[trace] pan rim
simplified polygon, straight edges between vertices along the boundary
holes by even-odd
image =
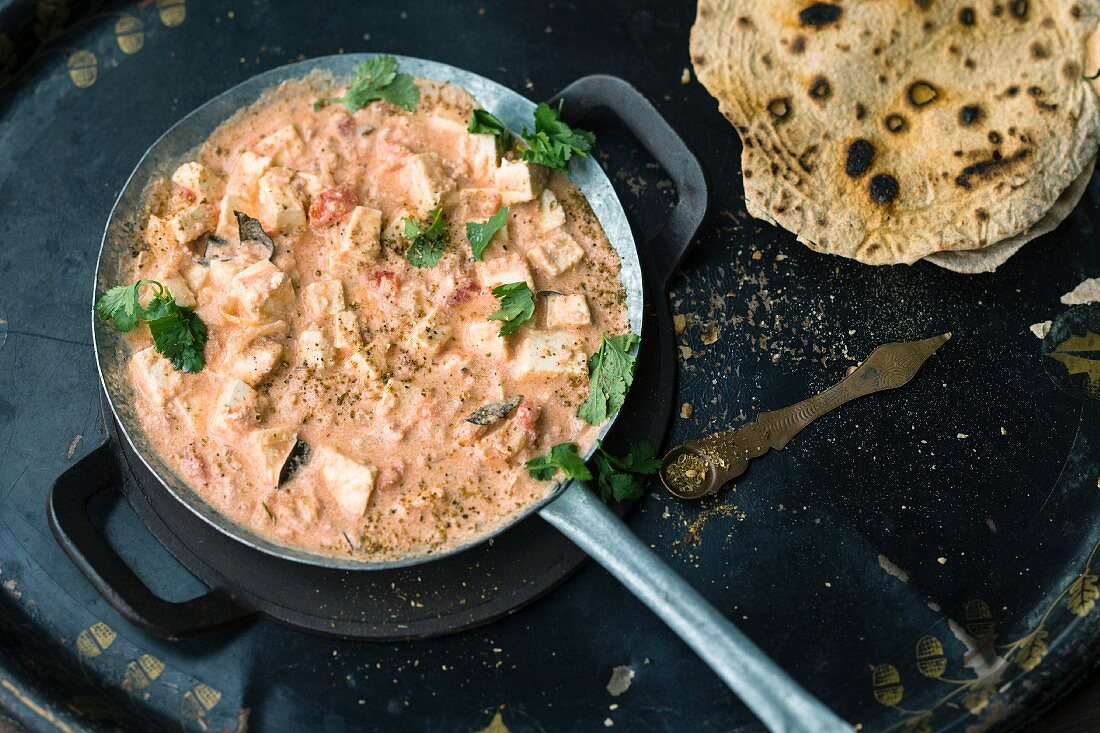
[[[229,518],[172,472],[154,450],[141,447],[134,436],[144,433],[138,423],[127,418],[126,397],[109,377],[106,361],[116,356],[121,336],[104,325],[92,314],[92,338],[99,380],[125,445],[178,503],[218,531],[248,547],[279,559],[334,570],[381,571],[412,567],[451,556],[487,542],[535,514],[562,494],[573,481],[561,480],[541,498],[499,524],[465,542],[441,550],[382,560],[369,560],[322,553],[276,542]],[[209,99],[179,119],[152,143],[133,168],[111,209],[102,237],[95,272],[92,299],[109,283],[103,281],[107,254],[118,257],[116,241],[121,238],[130,219],[140,213],[141,195],[149,181],[167,174],[164,165],[182,162],[180,156],[202,143],[214,128],[282,82],[305,77],[312,71],[328,72],[339,78],[350,77],[358,63],[384,54],[362,53],[324,56],[277,67],[251,77]],[[591,157],[574,161],[571,171],[572,182],[584,193],[621,262],[620,278],[627,293],[627,313],[632,333],[641,334],[644,291],[636,243],[621,202],[604,170]],[[422,77],[461,85],[515,131],[520,119],[529,120],[536,103],[504,85],[474,73],[444,63],[413,57],[394,55],[403,70]],[[584,456],[587,461],[616,420],[617,413],[605,420]],[[196,143],[159,158],[163,149],[177,142],[176,138],[200,135]]]

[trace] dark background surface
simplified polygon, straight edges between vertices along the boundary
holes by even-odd
[[[1096,179],[1070,220],[989,276],[958,276],[927,265],[876,269],[808,252],[789,235],[747,218],[742,202],[737,138],[698,83],[681,84],[693,7],[687,3],[68,3],[0,3],[0,475],[0,704],[34,728],[238,729],[245,708],[252,730],[481,730],[496,716],[511,730],[716,731],[757,729],[750,715],[668,630],[600,569],[590,564],[552,596],[489,627],[426,643],[368,644],[314,638],[264,622],[188,643],[157,641],[121,621],[56,547],[45,525],[44,498],[52,479],[102,440],[87,313],[100,234],[113,200],[142,152],[183,113],[258,71],[306,57],[345,51],[380,51],[427,57],[473,70],[540,100],[582,74],[617,73],[641,88],[693,146],[711,174],[715,211],[673,292],[673,310],[683,315],[680,400],[693,410],[673,427],[674,442],[794,402],[838,379],[879,343],[952,330],[956,336],[905,390],[868,397],[809,427],[783,452],[760,459],[737,485],[701,505],[676,502],[654,486],[629,522],[634,529],[801,682],[862,729],[962,729],[979,721],[1003,728],[1017,725],[1048,703],[1094,657],[1100,610],[1078,616],[1066,608],[1067,593],[1100,540],[1099,403],[1052,381],[1029,325],[1061,315],[1059,296],[1100,271],[1096,237],[1100,192]],[[600,155],[644,241],[674,199],[666,178],[621,135],[601,129]],[[153,587],[172,599],[187,598],[201,589],[148,535],[126,503],[105,496],[93,507],[118,547]],[[613,697],[605,687],[619,664],[635,671],[629,691]],[[141,44],[115,29],[123,14],[141,22]],[[918,639],[936,638],[941,656],[916,658]],[[1029,672],[1018,663],[1028,649],[1041,657]]]

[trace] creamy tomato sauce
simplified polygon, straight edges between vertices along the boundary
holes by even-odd
[[[375,560],[434,552],[468,541],[501,525],[551,490],[551,483],[529,477],[523,462],[566,440],[586,450],[598,430],[575,416],[588,391],[587,357],[599,347],[600,337],[628,331],[620,263],[586,200],[565,176],[496,152],[493,136],[467,133],[467,119],[478,103],[457,87],[418,78],[421,100],[412,114],[377,101],[352,114],[338,104],[314,111],[314,100],[343,92],[321,75],[285,83],[222,125],[190,160],[148,192],[146,232],[132,263],[133,277],[159,280],[181,305],[193,306],[209,328],[205,367],[198,375],[179,372],[151,349],[147,328],[134,332],[130,376],[139,400],[142,425],[164,462],[220,512],[277,543],[316,552]],[[430,210],[442,208],[447,225],[447,248],[437,266],[419,268],[407,263],[403,221],[411,217],[427,227]],[[486,320],[500,305],[491,288],[525,280],[535,294],[536,314],[509,337],[498,336],[501,322]],[[476,262],[466,235],[466,223],[484,221],[507,205],[507,224]],[[242,242],[235,210],[258,220],[275,245],[271,250],[260,235]],[[466,419],[484,405],[480,423]]]

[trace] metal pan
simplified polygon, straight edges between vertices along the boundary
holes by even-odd
[[[772,730],[851,730],[782,671],[679,576],[674,573],[581,482],[564,481],[514,520],[470,544],[482,543],[536,511],[610,572],[660,616]],[[571,114],[584,114],[613,93],[628,97],[629,105],[617,104],[617,113],[650,151],[679,151],[658,157],[676,181],[681,201],[663,231],[640,253],[609,179],[592,159],[576,162],[572,172],[573,181],[586,195],[622,261],[622,280],[627,292],[627,308],[632,330],[640,334],[645,297],[664,293],[668,279],[706,213],[705,180],[692,155],[650,104],[623,81],[607,77],[588,77],[562,92]],[[146,185],[169,172],[233,113],[257,100],[267,88],[318,69],[346,78],[369,54],[324,57],[282,67],[259,75],[214,98],[178,122],[147,151],[120,194],[108,222],[98,260],[95,293],[128,279],[123,269]],[[443,553],[376,562],[333,557],[278,545],[234,523],[206,503],[160,460],[134,414],[135,401],[124,373],[129,349],[118,333],[93,319],[93,335],[102,385],[125,443],[184,511],[191,512],[222,533],[247,546],[282,559],[329,568],[369,571],[427,563],[470,547],[458,546]],[[213,626],[212,619],[233,620],[232,593],[221,588],[180,605],[156,599],[85,519],[86,499],[61,488],[72,484],[59,479],[50,493],[50,525],[64,550],[122,615],[148,627],[150,613],[192,617],[199,626]],[[447,81],[463,86],[514,130],[529,121],[535,103],[492,81],[444,64],[398,56],[402,69],[416,75]],[[664,359],[674,351],[667,327],[655,344],[644,338],[641,349],[660,348]],[[673,385],[668,380],[657,388],[669,404]],[[600,438],[611,428],[614,417],[601,426]],[[667,321],[667,310],[657,309]]]

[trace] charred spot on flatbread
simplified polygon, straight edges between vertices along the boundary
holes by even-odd
[[[1007,157],[994,154],[965,167],[955,179],[956,184],[965,189],[972,189],[974,178],[988,180],[1016,167],[1031,155],[1030,149],[1024,148]]]
[[[930,83],[926,81],[920,80],[910,84],[906,91],[906,95],[907,99],[911,105],[918,108],[926,106],[935,101],[939,95],[939,91]]]
[[[842,11],[841,7],[832,3],[816,2],[802,9],[799,13],[799,21],[802,26],[818,28],[826,26],[834,23],[840,18]]]
[[[767,106],[767,110],[774,120],[779,121],[785,120],[789,116],[791,109],[789,97],[771,99]]]
[[[832,94],[832,89],[828,80],[822,75],[817,75],[812,81],[808,91],[809,96],[816,101],[823,102],[827,100]]]
[[[869,171],[873,163],[875,152],[873,144],[868,140],[862,138],[852,141],[848,148],[845,163],[845,172],[849,177],[854,179],[862,177]]]
[[[982,114],[980,105],[964,105],[959,111],[959,123],[964,126],[969,126],[974,124],[980,120]]]
[[[960,9],[958,15],[958,19],[961,24],[965,26],[973,26],[976,22],[976,15],[973,7],[966,6]]]
[[[883,121],[884,126],[889,132],[897,134],[903,132],[907,126],[906,118],[902,114],[893,113],[886,116]]]
[[[868,185],[868,192],[871,199],[874,203],[883,206],[893,203],[898,197],[900,190],[899,182],[893,175],[887,174],[876,174],[870,181]]]

